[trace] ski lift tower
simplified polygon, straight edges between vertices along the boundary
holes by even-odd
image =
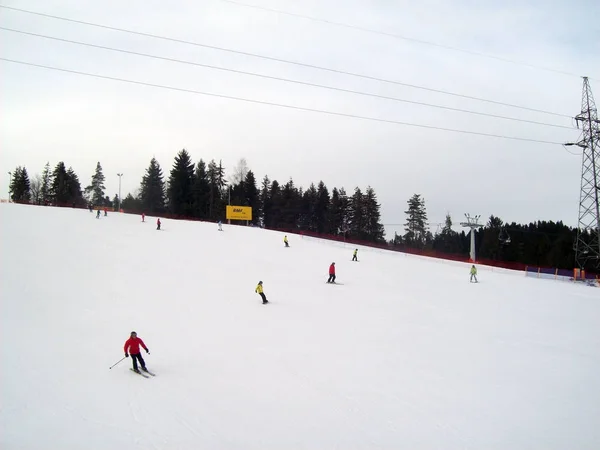
[[[479,222],[480,215],[472,217],[468,214],[465,214],[467,221],[459,224],[464,227],[470,228],[471,237],[470,242],[470,261],[474,263],[476,262],[476,255],[475,234],[475,230],[484,227]]]

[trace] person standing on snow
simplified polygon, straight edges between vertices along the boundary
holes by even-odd
[[[144,343],[141,338],[138,338],[136,332],[132,331],[129,339],[125,342],[124,349],[125,353],[125,357],[129,357],[131,355],[133,363],[133,370],[138,373],[139,373],[137,362],[139,360],[141,367],[143,371],[147,371],[144,359],[142,358],[140,350],[140,345],[145,349],[146,353],[149,353],[149,350]]]
[[[353,253],[353,256],[352,261],[357,261],[358,263],[357,256],[358,249],[355,249]]]
[[[223,231],[222,227],[222,223],[219,219],[218,224],[218,229],[219,231]]]
[[[475,281],[476,284],[478,282],[477,277],[477,270],[474,264],[471,268],[470,271],[470,282],[473,282],[473,278]]]
[[[287,236],[288,235],[284,236],[284,241],[285,247],[289,247],[289,245]]]
[[[335,262],[332,262],[329,268],[329,278],[327,281],[327,283],[335,283],[336,276],[335,271]]]
[[[142,213],[142,222],[145,222],[145,213]]]
[[[255,290],[255,292],[259,294],[261,297],[263,301],[261,302],[264,304],[268,303],[268,301],[263,291],[263,282],[261,281],[260,280]]]
[[[100,209],[99,210],[98,208],[96,217],[97,219],[100,218]]]
[[[157,220],[157,230],[160,230],[161,228],[161,222],[159,217]]]

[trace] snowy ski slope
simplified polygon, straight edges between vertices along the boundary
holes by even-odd
[[[352,247],[289,235],[291,248],[283,248],[283,234],[259,229],[226,226],[218,233],[216,224],[163,220],[163,231],[155,231],[155,218],[114,214],[98,219],[89,211],[0,204],[2,243],[0,333],[1,345],[0,448],[5,449],[411,449],[600,449],[600,289],[479,269],[480,284],[468,283],[468,265],[452,264],[364,248],[359,251],[360,263],[351,263]],[[146,380],[130,371],[130,358],[109,370],[123,355],[123,343],[134,329],[152,351],[143,357],[157,376]],[[340,286],[326,285],[328,265],[335,260]],[[262,305],[254,289],[261,279],[270,304]]]

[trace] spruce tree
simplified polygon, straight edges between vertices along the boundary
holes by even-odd
[[[327,227],[326,232],[329,234],[337,234],[341,232],[342,215],[343,213],[341,207],[340,197],[338,189],[334,187],[331,195],[329,212],[327,222]]]
[[[256,184],[256,180],[254,174],[251,170],[247,171],[243,184],[245,193],[246,205],[252,207],[252,223],[256,224],[258,223],[260,206],[259,191]]]
[[[200,158],[195,170],[193,190],[193,212],[194,216],[203,219],[209,218],[210,194],[210,189],[207,171],[205,162]]]
[[[421,198],[420,194],[414,194],[408,201],[408,210],[404,212],[407,214],[407,221],[405,225],[405,229],[406,233],[403,240],[405,244],[419,248],[423,248],[425,245],[427,237],[427,217],[424,199]]]
[[[55,205],[64,205],[69,203],[70,194],[69,189],[67,171],[64,162],[60,161],[56,166],[52,174],[52,180],[50,190],[50,194],[52,201]]]
[[[215,161],[212,159],[208,165],[207,175],[209,184],[209,218],[212,220],[222,219],[224,216],[226,189],[227,184],[225,177],[224,169],[221,160],[218,166]]]
[[[85,188],[86,200],[94,205],[99,206],[105,204],[105,184],[104,186],[105,176],[103,175],[102,168],[100,162],[97,162],[95,172],[91,180],[91,184]]]
[[[325,233],[328,227],[327,221],[329,213],[330,203],[330,198],[328,190],[326,186],[322,180],[318,183],[317,192],[317,196],[315,206],[316,227],[316,231],[320,233]]]
[[[290,178],[281,191],[281,195],[279,211],[280,215],[280,221],[278,227],[285,228],[298,228],[298,224],[300,215],[299,207],[300,209],[301,196],[292,179]]]
[[[133,201],[137,200],[132,196],[126,204],[128,209],[137,207],[141,208],[143,212],[151,214],[164,212],[165,208],[165,184],[161,167],[157,160],[153,157],[150,162],[145,174],[142,179],[140,187],[139,203],[137,204]]]
[[[144,208],[143,208],[141,199],[135,197],[129,192],[126,197],[122,200],[121,205],[122,209],[128,212],[144,212]]]
[[[374,242],[384,242],[384,237],[385,233],[383,225],[380,222],[380,205],[377,201],[377,198],[374,189],[370,186],[368,186],[364,196],[365,226],[365,234],[367,239]]]
[[[269,197],[270,199],[270,188],[271,184],[270,180],[266,174],[261,183],[261,187],[259,197],[259,223],[261,226],[265,226],[270,214],[271,207]]]
[[[77,175],[70,166],[66,173],[65,184],[65,188],[68,195],[68,203],[70,204],[79,206],[84,204],[85,201],[81,189],[81,185],[79,179]],[[100,206],[103,202],[98,203]]]
[[[266,220],[265,225],[268,228],[279,228],[281,221],[281,205],[282,195],[280,186],[277,180],[273,180],[269,189],[269,196],[267,201],[269,208],[269,213]]]
[[[41,204],[48,204],[51,200],[51,177],[50,166],[49,162],[47,162],[42,173],[42,180],[40,190]]]
[[[351,212],[349,226],[349,231],[351,236],[356,239],[365,239],[366,235],[365,230],[366,222],[364,202],[364,198],[360,188],[356,187],[353,195],[350,200],[350,208]]]
[[[13,202],[30,202],[31,198],[30,185],[30,181],[27,172],[26,168],[18,166],[12,174],[11,182],[9,188],[10,197]]]
[[[313,232],[317,232],[318,226],[318,220],[316,208],[317,208],[318,196],[318,192],[313,182],[303,194],[302,201],[302,213],[301,226],[302,228]]]
[[[175,214],[186,216],[192,216],[193,212],[194,165],[188,152],[183,148],[177,155],[170,173],[169,182],[167,193],[170,211]]]

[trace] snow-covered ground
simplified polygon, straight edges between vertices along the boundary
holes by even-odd
[[[358,263],[351,262],[352,247],[289,235],[291,248],[284,248],[281,233],[226,225],[221,233],[214,224],[163,220],[163,231],[156,231],[155,218],[114,214],[98,219],[89,211],[0,204],[2,243],[0,333],[1,344],[0,449],[463,449],[600,449],[600,289],[481,270],[479,284],[468,283],[468,266],[361,248]],[[145,359],[157,376],[146,380],[130,371],[130,358],[109,370],[123,355],[123,344],[134,329],[152,351]],[[326,285],[328,265],[335,260],[340,286]],[[261,279],[270,304],[262,305],[254,289]]]

